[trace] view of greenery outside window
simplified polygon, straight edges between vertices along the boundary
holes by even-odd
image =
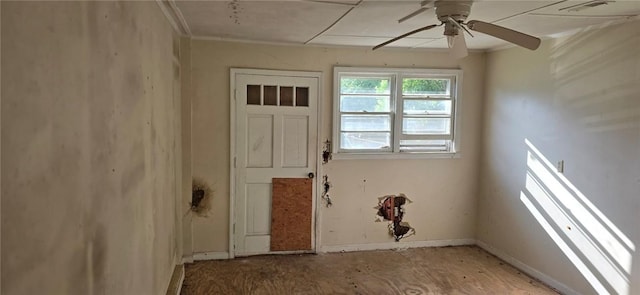
[[[335,67],[334,73],[335,89],[334,110],[337,138],[337,153],[455,153],[455,122],[457,85],[461,77],[461,71],[457,70],[377,69]]]

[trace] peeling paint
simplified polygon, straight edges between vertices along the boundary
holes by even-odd
[[[396,242],[397,242],[401,239],[415,234],[415,229],[410,226],[407,222],[403,222],[405,211],[404,205],[408,204],[413,202],[401,193],[397,196],[393,195],[389,195],[378,198],[378,206],[374,207],[377,211],[377,222],[383,221],[388,221],[389,234],[394,237]]]
[[[328,193],[331,187],[331,183],[328,181],[328,177],[329,176],[325,175],[323,177],[323,185],[322,200],[323,198],[326,202],[326,206],[327,208],[332,206],[332,201]]]

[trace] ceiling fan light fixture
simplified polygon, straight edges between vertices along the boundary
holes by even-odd
[[[453,48],[455,44],[455,38],[456,40],[455,36],[449,35],[446,36],[448,47],[449,49]]]

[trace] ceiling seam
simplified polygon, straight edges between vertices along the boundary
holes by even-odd
[[[364,0],[359,0],[355,5],[350,8],[341,16],[339,18],[326,28],[314,36],[310,39],[303,43],[306,45],[321,35],[329,30],[333,27],[341,20],[345,17],[354,9],[360,5],[363,1]]]
[[[567,0],[561,0],[563,1],[558,1],[550,4],[544,5],[540,7],[532,9],[513,15],[509,16],[493,21],[492,23],[496,23],[510,19],[520,16],[528,14],[532,12],[536,11],[565,2],[569,1]]]
[[[321,0],[304,0],[307,2],[317,3],[328,4],[336,5],[351,6],[356,6],[358,3],[337,2]]]
[[[530,13],[529,15],[534,16],[549,17],[553,17],[574,18],[632,18],[638,16],[638,14],[628,14],[624,15],[620,14],[616,15],[564,15],[560,14],[538,13]]]

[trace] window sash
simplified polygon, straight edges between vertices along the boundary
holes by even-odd
[[[460,86],[461,70],[440,70],[347,68],[335,67],[334,72],[334,143],[334,152],[341,154],[400,153],[456,153],[456,114],[459,102],[458,90]],[[376,131],[345,129],[342,125],[342,119],[343,115],[360,116],[387,115],[390,119],[390,131]],[[374,78],[389,79],[389,93],[356,93],[342,92],[342,78]],[[377,149],[366,149],[347,148],[341,141],[347,134],[358,133],[363,134],[368,133],[381,133],[388,132],[390,140],[390,146]],[[370,111],[364,110],[360,112],[349,109],[349,111],[342,111],[341,103],[344,96],[359,97],[378,97],[389,98],[390,112]],[[443,133],[429,132],[422,134],[405,134],[403,127],[404,119],[448,119],[448,132]],[[420,94],[408,93],[402,89],[404,79],[425,79],[448,80],[447,93]],[[445,101],[450,102],[450,110],[447,114],[449,106],[445,107],[445,111],[418,112],[405,114],[404,109],[404,100],[423,101]],[[425,142],[406,142],[412,140],[421,140]]]

